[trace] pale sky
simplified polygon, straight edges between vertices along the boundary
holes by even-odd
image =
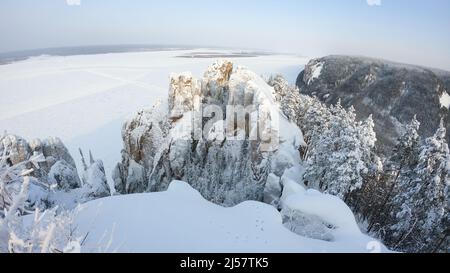
[[[198,45],[263,49],[300,54],[315,57],[331,54],[363,55],[441,68],[450,70],[450,1],[446,0],[230,0],[224,1],[206,0],[0,0],[0,52],[41,48],[90,45],[146,44]]]

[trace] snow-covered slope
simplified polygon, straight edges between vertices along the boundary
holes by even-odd
[[[86,252],[111,251],[124,252],[253,252],[261,253],[272,252],[387,252],[386,248],[376,241],[360,233],[353,216],[347,206],[338,199],[315,192],[306,194],[304,199],[294,205],[317,217],[328,215],[328,221],[337,226],[331,233],[337,235],[330,241],[310,239],[291,232],[283,226],[281,214],[273,207],[263,203],[248,201],[231,208],[225,208],[206,201],[200,194],[184,182],[173,181],[166,192],[126,195],[106,198],[83,204],[75,222],[79,234],[88,234],[82,250]]]

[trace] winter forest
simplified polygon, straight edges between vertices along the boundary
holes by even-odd
[[[450,253],[450,68],[448,31],[450,3],[445,1],[397,0],[312,1],[308,0],[188,1],[56,1],[1,1],[0,6],[0,234],[0,253],[339,253]]]

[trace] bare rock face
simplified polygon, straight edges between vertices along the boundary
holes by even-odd
[[[113,173],[116,191],[123,194],[150,191],[165,191],[172,180],[182,180],[187,182],[207,199],[218,204],[229,206],[234,205],[246,200],[263,200],[267,179],[270,173],[281,177],[285,169],[293,167],[300,162],[298,149],[303,143],[302,135],[297,126],[287,120],[279,111],[274,94],[274,89],[268,85],[257,75],[245,68],[235,66],[229,61],[218,61],[209,67],[201,80],[196,79],[189,73],[175,74],[171,75],[168,103],[160,103],[151,109],[141,111],[133,118],[124,124],[122,134],[124,145],[122,160],[116,167]],[[279,134],[281,125],[290,134]],[[282,187],[271,182],[271,188]],[[278,198],[274,195],[271,200]]]
[[[193,77],[191,73],[184,73],[177,75],[173,75],[171,76],[169,92],[169,97],[170,119],[177,119],[183,116],[183,113],[194,110],[194,105],[196,97],[200,98],[201,92],[201,85],[199,81]]]
[[[202,81],[202,94],[207,103],[212,103],[220,105],[225,105],[228,100],[228,85],[233,69],[233,65],[231,62],[223,61],[218,61],[208,68],[206,72]]]
[[[34,154],[42,154],[46,160],[39,164],[39,169],[34,168],[35,170],[31,175],[43,183],[56,183],[60,189],[67,190],[77,188],[81,186],[80,180],[78,174],[75,163],[64,144],[57,138],[49,138],[44,140],[36,139],[30,142],[18,136],[12,135],[6,135],[0,138],[0,154],[8,155],[11,166],[27,160]]]
[[[167,104],[159,103],[152,108],[138,112],[136,116],[124,124],[122,130],[122,137],[124,145],[122,152],[122,160],[113,171],[113,178],[116,191],[120,193],[138,193],[146,191],[148,187],[148,180],[149,174],[153,169],[155,158],[162,147],[164,143],[165,139],[168,135],[171,124],[168,117],[168,109]]]

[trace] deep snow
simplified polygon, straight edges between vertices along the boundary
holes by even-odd
[[[315,192],[304,193],[307,198],[304,202],[291,203],[301,209],[305,209],[308,213],[322,217],[325,211],[329,221],[337,226],[335,239],[331,242],[306,238],[291,232],[283,226],[281,214],[272,206],[260,202],[248,201],[231,208],[225,208],[206,201],[200,194],[184,182],[173,181],[166,192],[162,192],[116,196],[96,200],[82,205],[75,219],[77,230],[81,235],[88,234],[81,251],[86,252],[169,252],[173,253],[234,252],[254,252],[258,253],[275,252],[377,252],[387,252],[386,248],[376,241],[362,234],[357,227],[353,215],[346,205],[337,198]],[[306,204],[316,205],[320,202],[321,212]]]

